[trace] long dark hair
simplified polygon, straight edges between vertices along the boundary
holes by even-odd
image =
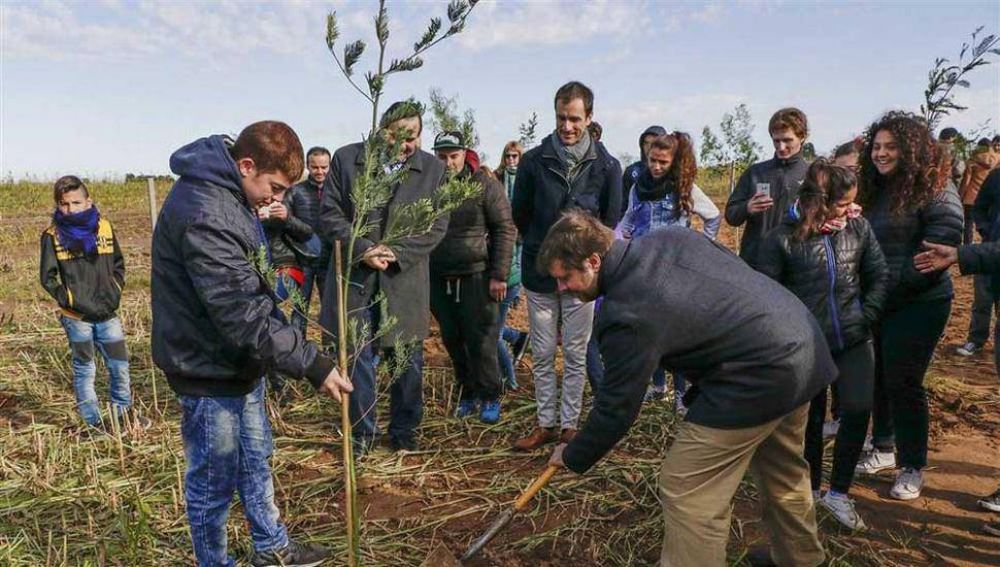
[[[942,175],[942,155],[934,141],[925,121],[914,114],[902,111],[891,111],[869,126],[864,135],[864,147],[860,155],[859,202],[867,208],[872,207],[880,191],[888,191],[891,199],[890,210],[894,215],[918,209],[928,204],[947,181],[947,175]],[[887,131],[892,135],[900,149],[900,162],[896,170],[887,176],[883,176],[877,170],[871,156],[876,134],[881,131]]]
[[[837,202],[856,185],[857,179],[853,171],[845,167],[836,165],[824,158],[819,158],[811,164],[799,193],[798,202],[800,221],[794,232],[795,239],[802,241],[817,231],[832,217],[833,205]]]
[[[684,132],[674,131],[672,133],[654,138],[650,146],[650,150],[657,149],[670,151],[674,157],[671,166],[666,175],[672,182],[677,191],[680,208],[685,214],[690,214],[693,208],[693,198],[692,193],[697,171],[697,165],[692,142],[690,136]]]

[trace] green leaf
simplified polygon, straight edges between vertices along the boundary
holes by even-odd
[[[340,34],[338,29],[335,11],[331,11],[327,17],[327,24],[326,41],[328,49],[332,51],[334,45]]]
[[[355,65],[362,55],[366,46],[362,40],[358,40],[348,44],[344,48],[344,64],[345,72],[349,77],[352,73],[354,64]]]

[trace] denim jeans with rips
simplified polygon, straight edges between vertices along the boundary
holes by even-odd
[[[95,349],[101,353],[110,376],[110,397],[117,414],[122,413],[132,405],[128,356],[124,333],[120,320],[116,317],[100,322],[88,322],[63,316],[59,319],[70,342],[75,393],[78,411],[88,425],[97,425],[102,420],[95,387],[96,372]]]
[[[273,450],[271,429],[266,413],[264,402],[265,389],[264,380],[260,380],[255,389],[244,396],[220,397],[179,396],[182,410],[182,431],[187,467],[185,478],[185,499],[193,546],[199,567],[235,566],[234,559],[227,554],[226,524],[233,495],[237,490],[249,524],[254,550],[259,553],[281,549],[289,544],[285,526],[279,522],[279,512],[274,502],[274,491],[269,460]]]

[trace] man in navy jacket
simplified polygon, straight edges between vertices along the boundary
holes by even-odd
[[[541,144],[524,155],[518,169],[511,206],[513,219],[523,240],[522,257],[522,282],[526,290],[530,323],[530,335],[538,424],[529,435],[514,442],[514,449],[529,451],[560,439],[565,443],[576,434],[583,396],[586,352],[593,324],[594,303],[558,293],[554,279],[536,269],[535,260],[546,233],[564,210],[580,209],[609,227],[616,225],[621,213],[621,167],[600,142],[591,139],[588,129],[593,117],[593,92],[581,83],[573,81],[562,86],[556,93],[554,103],[557,127]],[[564,373],[560,401],[555,366],[556,350],[560,332],[564,358]]]

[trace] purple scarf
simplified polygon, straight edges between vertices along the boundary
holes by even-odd
[[[65,248],[71,251],[77,252],[81,251],[88,255],[96,253],[97,249],[97,229],[100,218],[100,214],[97,208],[93,206],[88,209],[77,213],[65,215],[57,208],[53,215],[53,220],[56,227],[60,244]]]

